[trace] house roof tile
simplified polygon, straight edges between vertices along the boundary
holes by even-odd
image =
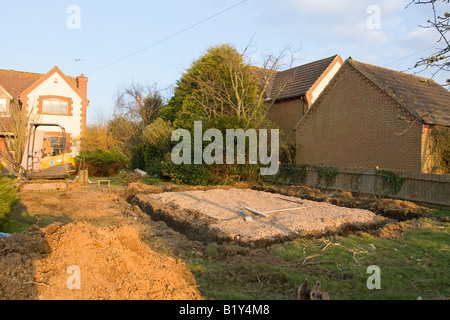
[[[271,89],[271,98],[276,98],[276,100],[285,100],[297,98],[306,95],[307,93],[314,85],[338,55],[336,55],[331,57],[316,61],[287,70],[279,72],[275,75]]]
[[[16,98],[27,89],[35,83],[44,76],[44,74],[25,72],[10,70],[0,70],[0,85],[11,95]],[[76,87],[77,85],[76,78],[72,77],[67,77]]]
[[[432,80],[413,75],[363,63],[349,59],[346,61],[359,71],[384,91],[397,101],[418,118],[423,120],[426,124],[450,126],[450,92],[443,87]]]

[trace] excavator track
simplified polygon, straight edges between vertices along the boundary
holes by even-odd
[[[20,191],[25,192],[29,191],[32,192],[37,192],[58,191],[65,191],[69,189],[70,185],[68,181],[64,180],[25,180],[20,184],[19,189]]]

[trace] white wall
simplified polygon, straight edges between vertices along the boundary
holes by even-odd
[[[338,71],[342,65],[340,62],[337,62],[334,66],[326,76],[313,91],[312,94],[312,99],[311,104],[315,102],[315,101],[319,96],[320,94],[328,84],[334,76]]]
[[[40,123],[56,123],[64,127],[67,133],[71,134],[72,141],[80,137],[81,133],[82,107],[82,100],[78,95],[71,87],[59,74],[56,72],[36,88],[28,94],[28,109],[30,113],[30,120]],[[37,112],[39,100],[39,96],[47,96],[49,95],[60,96],[70,98],[73,100],[72,109],[73,116],[53,115],[38,115]],[[59,128],[53,128],[49,127],[43,129],[49,132],[55,132],[59,131]],[[76,155],[79,151],[79,145],[75,146],[72,146],[72,153]]]

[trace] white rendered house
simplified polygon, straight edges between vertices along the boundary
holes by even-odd
[[[21,104],[22,110],[27,115],[30,122],[59,124],[65,128],[68,152],[77,155],[79,151],[80,138],[86,126],[86,113],[89,102],[87,98],[87,88],[88,78],[83,75],[75,78],[66,76],[57,66],[45,74],[40,74],[7,70],[0,70],[0,120],[4,123],[11,121],[10,108],[12,99]],[[52,148],[56,150],[63,144],[61,132],[57,132],[54,127],[42,127],[45,139],[50,143]],[[6,142],[5,137],[12,132],[5,132],[6,124],[0,127],[0,151],[4,151]]]

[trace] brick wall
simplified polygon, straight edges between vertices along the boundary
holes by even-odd
[[[377,166],[384,169],[421,172],[422,166],[422,125],[418,123],[414,125],[402,135],[397,135],[408,127],[408,123],[398,117],[402,117],[410,121],[415,120],[407,111],[380,89],[347,63],[313,107],[299,126],[295,134],[299,150],[297,154],[297,163],[304,164],[315,164],[322,163],[327,166],[342,167],[354,167],[369,168]]]
[[[281,130],[289,136],[290,136],[292,141],[295,141],[295,135],[294,131],[295,127],[300,120],[303,115],[307,110],[308,106],[303,99],[299,98],[300,99],[291,100],[280,102],[274,104],[269,111],[269,118],[275,122],[279,125]]]

